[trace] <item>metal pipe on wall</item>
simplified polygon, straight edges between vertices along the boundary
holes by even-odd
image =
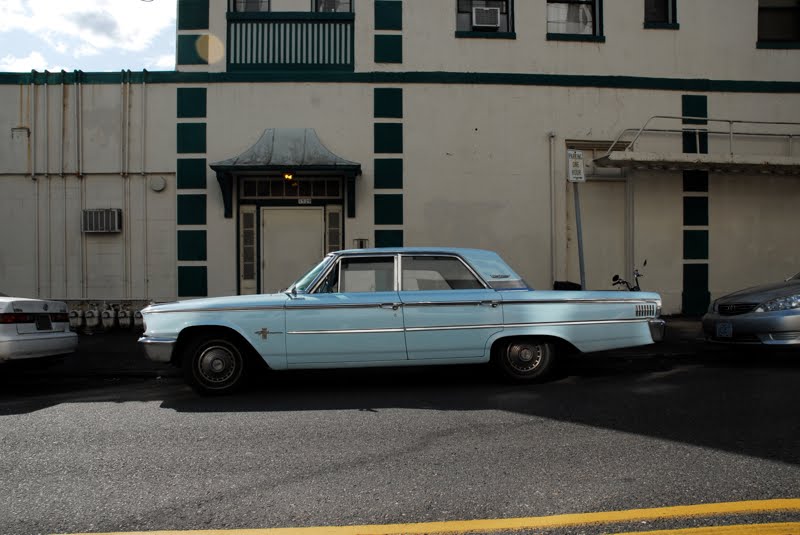
[[[61,104],[60,127],[59,175],[62,179],[63,191],[63,208],[64,212],[63,221],[63,259],[64,265],[63,271],[64,279],[63,281],[64,295],[65,300],[69,298],[68,277],[68,234],[67,230],[68,224],[68,205],[67,180],[64,171],[64,150],[66,134],[65,130],[66,126],[66,112],[67,106],[65,76],[65,71],[61,70]]]
[[[144,296],[145,300],[149,298],[149,274],[148,251],[148,187],[146,173],[146,156],[146,96],[146,77],[147,71],[143,70],[142,75],[141,94],[141,123],[140,127],[141,133],[141,161],[140,170],[142,178],[143,188],[143,240],[144,244],[143,259]]]
[[[31,70],[30,95],[31,105],[29,122],[31,130],[30,139],[32,157],[30,178],[35,184],[35,220],[34,224],[35,228],[35,240],[36,244],[35,249],[34,268],[36,280],[36,298],[40,297],[40,275],[39,271],[40,259],[40,229],[39,218],[40,214],[39,201],[39,185],[36,176],[36,135],[37,131],[36,124],[36,86],[34,82],[36,71]]]
[[[45,146],[45,163],[44,176],[47,180],[47,208],[46,212],[47,220],[47,270],[48,276],[47,281],[48,297],[53,297],[52,243],[52,181],[49,173],[50,167],[50,131],[49,108],[49,90],[48,79],[49,73],[45,69],[44,74],[44,124]]]
[[[556,133],[552,131],[548,133],[549,145],[549,157],[550,187],[550,244],[551,266],[551,285],[557,278],[556,237],[555,235],[556,231],[556,182],[555,159],[555,143]]]

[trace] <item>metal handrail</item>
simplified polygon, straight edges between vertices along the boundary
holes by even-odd
[[[611,144],[605,155],[608,156],[627,133],[635,131],[637,132],[632,141],[628,143],[624,150],[628,152],[633,150],[636,143],[644,132],[680,133],[689,132],[694,132],[696,137],[696,146],[699,150],[700,133],[713,134],[721,134],[729,136],[729,154],[733,156],[733,145],[734,135],[776,137],[787,137],[789,145],[789,154],[792,155],[793,139],[800,136],[800,129],[797,134],[791,133],[787,134],[775,133],[745,132],[734,132],[734,125],[741,124],[783,126],[796,126],[800,128],[800,123],[794,122],[764,121],[757,121],[709,118],[705,117],[654,115],[649,118],[640,129],[631,128],[623,130]],[[648,129],[648,124],[657,119],[681,120],[685,125],[686,121],[699,121],[691,126],[701,126],[710,123],[725,123],[729,126],[727,130],[710,130],[698,128],[686,128],[678,130],[668,129]]]

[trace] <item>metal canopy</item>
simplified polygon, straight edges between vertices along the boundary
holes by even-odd
[[[256,172],[286,172],[293,173],[313,172],[339,175],[347,179],[345,186],[348,206],[348,217],[354,217],[355,201],[354,178],[361,174],[361,164],[347,160],[335,154],[322,144],[314,128],[276,128],[265,130],[255,144],[237,156],[210,164],[211,169],[215,171],[222,193],[226,219],[232,217],[232,197],[234,176]]]
[[[664,153],[629,151],[612,151],[594,160],[594,164],[599,167],[606,167],[665,170],[703,170],[715,172],[759,174],[800,175],[800,158],[792,157],[756,155],[722,154],[698,154]]]

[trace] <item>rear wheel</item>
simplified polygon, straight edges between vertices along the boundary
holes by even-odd
[[[182,364],[184,377],[188,384],[202,395],[217,395],[231,393],[242,386],[245,367],[245,360],[242,349],[236,341],[225,335],[216,334],[203,336],[189,343],[184,352]]]
[[[540,379],[548,374],[553,368],[555,361],[555,348],[553,343],[535,339],[515,339],[504,343],[497,353],[495,363],[506,378],[518,382],[532,382]]]

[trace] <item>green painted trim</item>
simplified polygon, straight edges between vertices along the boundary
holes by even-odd
[[[181,154],[186,153],[206,153],[206,123],[177,123],[177,153]]]
[[[708,289],[708,264],[684,264],[683,270],[682,314],[701,315],[705,313],[710,303],[710,293]]]
[[[177,189],[205,189],[207,186],[207,180],[206,176],[207,170],[207,160],[204,158],[179,158],[177,161]]]
[[[354,65],[351,59],[351,63],[339,64],[332,64],[304,63],[296,64],[274,63],[244,64],[234,63],[228,63],[228,72],[277,72],[281,73],[296,72],[306,73],[309,72],[354,72]]]
[[[708,97],[704,95],[682,95],[682,116],[687,117],[697,117],[708,118]],[[682,124],[696,124],[703,125],[707,124],[707,121],[698,119],[684,119]]]
[[[403,57],[402,37],[398,35],[374,35],[374,61],[377,63],[402,63]]]
[[[375,230],[375,247],[378,248],[399,247],[403,247],[404,236],[402,230]]]
[[[550,33],[546,33],[546,40],[551,41],[561,41],[584,42],[592,42],[601,43],[606,41],[606,37],[602,35],[592,35],[570,34]]]
[[[257,21],[261,20],[274,21],[355,21],[355,14],[351,12],[257,12],[228,12],[226,16],[228,21]]]
[[[677,23],[670,23],[648,22],[644,22],[644,29],[669,30],[679,30],[681,26]]]
[[[403,125],[400,123],[375,123],[374,128],[374,153],[403,153]]]
[[[205,225],[207,219],[206,215],[207,207],[206,194],[181,194],[177,196],[177,225]]]
[[[709,243],[709,232],[706,230],[683,230],[683,258],[686,260],[691,260],[708,259]]]
[[[400,88],[374,88],[374,118],[403,118],[403,90]]]
[[[207,234],[205,230],[178,230],[177,237],[178,261],[203,261],[207,260]]]
[[[209,0],[178,0],[177,11],[177,30],[200,30],[209,28]]]
[[[362,84],[433,84],[539,86],[550,87],[580,87],[703,92],[770,93],[800,94],[800,81],[748,81],[618,76],[602,75],[570,75],[515,73],[418,72],[321,72],[311,69],[297,72],[204,72],[146,71],[129,73],[131,83],[166,84],[280,83],[339,83]],[[75,71],[67,74],[38,72],[22,73],[0,73],[0,85],[54,84],[119,85],[124,74],[120,72],[97,72],[87,73]]]
[[[206,266],[178,266],[178,297],[206,297],[208,294],[208,275]]]
[[[455,31],[455,38],[472,38],[495,39],[516,39],[516,32],[493,32],[471,31]]]
[[[374,221],[376,225],[403,225],[403,194],[374,194]]]
[[[374,161],[374,189],[403,189],[403,159],[399,158],[376,158]]]
[[[208,65],[208,38],[204,35],[177,35],[177,44],[176,63],[180,65]]]
[[[683,192],[708,192],[708,171],[691,170],[683,171]]]
[[[177,118],[205,118],[207,113],[207,88],[177,88]]]
[[[376,30],[402,30],[402,2],[397,0],[375,0],[374,23]]]
[[[683,226],[707,226],[709,223],[709,206],[708,197],[683,197]]]
[[[800,49],[800,41],[759,41],[755,44],[757,49],[787,50],[793,50]]]

